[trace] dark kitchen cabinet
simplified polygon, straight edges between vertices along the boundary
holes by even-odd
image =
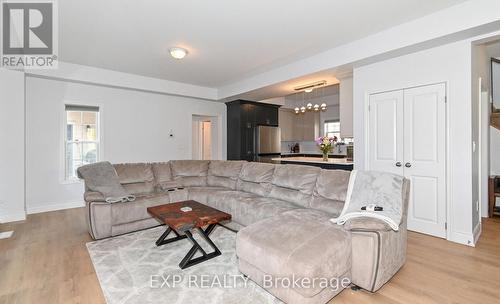
[[[279,106],[256,106],[255,109],[255,121],[257,125],[279,126],[278,125],[278,112]]]
[[[243,160],[252,161],[256,158],[255,151],[255,131],[257,126],[261,125],[278,126],[278,110],[280,106],[276,105],[259,103],[250,101],[240,100],[227,102],[227,160]]]

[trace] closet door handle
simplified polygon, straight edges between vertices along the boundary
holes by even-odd
[[[400,167],[402,166],[402,163],[401,162],[397,162],[396,161],[395,166]]]
[[[407,162],[406,164],[405,162],[405,167],[410,168],[412,166],[411,163]]]

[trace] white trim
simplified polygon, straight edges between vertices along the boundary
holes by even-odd
[[[474,229],[473,234],[473,245],[475,246],[477,243],[482,232],[482,226],[481,222],[479,222]]]
[[[475,247],[474,240],[474,236],[471,234],[453,231],[447,230],[449,231],[449,235],[448,240],[454,242],[465,245],[473,247]]]
[[[81,201],[80,201],[75,202],[62,203],[54,204],[37,204],[42,206],[37,207],[27,207],[27,214],[34,214],[59,210],[77,208],[83,207],[85,206],[85,202]]]
[[[446,158],[445,167],[445,176],[446,192],[445,190],[446,218],[447,228],[445,232],[446,234],[446,240],[452,241],[463,244],[469,245],[470,237],[460,232],[453,232],[453,224],[451,216],[452,205],[451,194],[451,185],[452,181],[451,176],[451,157],[449,148],[450,144],[450,119],[449,98],[450,94],[449,89],[449,80],[439,81],[441,82],[429,83],[420,83],[415,85],[402,88],[392,88],[384,90],[376,90],[369,92],[365,92],[364,97],[364,130],[365,134],[364,139],[365,144],[364,149],[365,170],[370,170],[370,160],[369,155],[370,141],[369,131],[370,121],[369,104],[371,95],[376,94],[408,89],[424,86],[440,84],[445,84],[445,97],[447,101],[445,104],[445,152]],[[455,237],[454,235],[460,235],[459,237]]]
[[[59,184],[74,184],[83,183],[77,179],[66,179],[66,173],[65,154],[66,148],[65,146],[66,142],[66,125],[67,121],[66,112],[66,105],[76,105],[98,107],[99,111],[97,115],[98,121],[97,125],[98,143],[98,161],[103,160],[104,152],[103,133],[104,130],[103,125],[104,107],[101,102],[93,102],[81,101],[63,100],[61,105],[60,118],[59,117],[60,125],[60,136],[59,140],[60,148],[60,153],[59,157],[60,163]]]
[[[11,222],[22,221],[26,220],[26,213],[24,212],[14,212],[16,213],[2,214],[2,215],[0,219],[0,223],[6,223]]]
[[[42,69],[26,71],[26,75],[33,77],[46,78],[81,83],[142,91],[154,93],[191,97],[201,99],[214,100],[218,100],[218,92],[216,88],[207,87],[179,82],[115,71],[89,66],[59,61],[57,69]]]
[[[190,137],[189,144],[189,150],[191,154],[191,160],[194,156],[192,155],[193,147],[193,132],[192,128],[195,117],[201,117],[208,118],[217,129],[216,139],[216,143],[211,145],[213,149],[215,147],[217,151],[215,154],[212,148],[212,158],[214,160],[223,160],[223,150],[225,150],[223,146],[223,115],[216,113],[207,113],[201,114],[198,112],[193,113],[189,113],[189,122],[190,120],[189,129],[190,127],[189,133]],[[213,135],[212,138],[213,141]]]

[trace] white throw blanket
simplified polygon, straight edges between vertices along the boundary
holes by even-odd
[[[366,217],[375,218],[385,222],[394,230],[397,231],[402,220],[403,212],[403,206],[402,189],[404,177],[389,173],[370,171],[361,171],[353,170],[350,177],[346,199],[344,207],[339,217],[331,219],[332,222],[342,225],[347,221],[354,218]],[[362,210],[361,208],[369,205],[374,204],[383,208],[383,211],[374,211]]]

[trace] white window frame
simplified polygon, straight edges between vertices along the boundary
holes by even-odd
[[[66,155],[67,143],[70,143],[67,140],[67,115],[66,106],[96,107],[99,108],[97,115],[97,127],[96,125],[97,136],[96,141],[77,141],[80,143],[92,143],[97,142],[96,162],[102,160],[103,152],[103,145],[102,141],[103,135],[103,129],[102,125],[103,117],[103,106],[99,104],[92,103],[72,102],[64,102],[62,106],[61,115],[61,141],[60,139],[61,147],[61,154],[60,159],[61,163],[60,178],[60,184],[74,184],[83,182],[77,178],[68,177],[67,172]]]
[[[341,140],[340,135],[340,121],[339,119],[335,119],[333,120],[325,120],[323,124],[323,128],[324,136],[328,136],[328,133],[334,133],[339,135],[334,135],[337,136],[337,140],[339,141]],[[338,123],[339,125],[339,131],[337,132],[327,132],[327,124],[329,124],[330,123]]]

